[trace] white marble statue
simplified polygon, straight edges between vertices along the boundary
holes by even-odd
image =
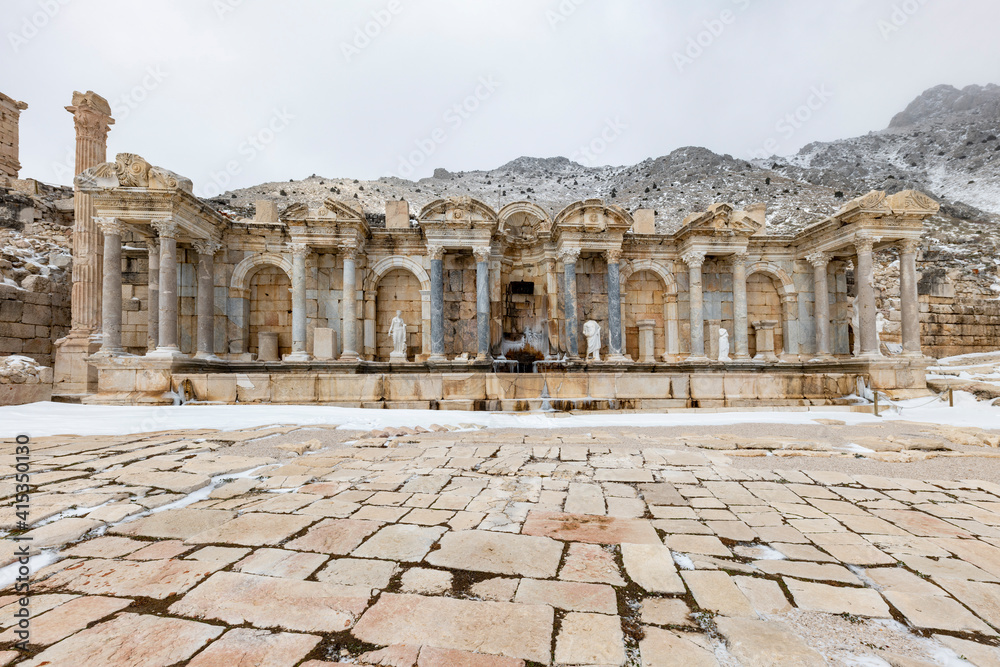
[[[731,361],[730,354],[729,332],[724,328],[719,328],[719,349],[718,360],[721,362],[726,362]]]
[[[601,361],[600,357],[601,339],[601,327],[596,321],[588,320],[583,324],[583,332],[587,342],[587,349],[585,361]]]
[[[886,320],[882,312],[878,311],[876,315],[876,349],[881,356],[881,351],[882,343],[881,336],[884,332],[886,325]]]
[[[856,297],[853,299],[852,308],[851,323],[854,335],[853,348],[852,352],[853,356],[860,356],[860,299]]]
[[[392,340],[393,344],[393,350],[390,355],[390,361],[406,361],[406,324],[402,317],[402,311],[397,310],[396,315],[391,322],[388,333]]]

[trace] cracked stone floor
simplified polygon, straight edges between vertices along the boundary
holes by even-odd
[[[1000,665],[1000,491],[996,432],[928,425],[852,426],[821,419],[812,427],[778,429],[746,425],[698,429],[602,429],[521,433],[453,427],[357,433],[326,427],[279,426],[239,431],[177,431],[127,436],[49,436],[32,441],[32,492],[28,531],[17,528],[11,458],[0,463],[4,549],[0,557],[0,665],[320,667],[339,663],[401,667],[514,667],[520,665],[892,665]],[[30,537],[33,570],[29,651],[16,650],[15,537]]]

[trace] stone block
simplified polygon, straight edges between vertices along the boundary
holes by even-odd
[[[317,394],[316,385],[316,377],[312,374],[301,375],[273,374],[271,378],[271,401],[275,403],[297,404],[315,402]]]
[[[237,387],[236,376],[231,374],[208,374],[205,379],[205,395],[204,400],[231,403],[235,402],[237,397]]]
[[[353,403],[381,401],[383,397],[383,375],[364,375],[322,374],[317,377],[316,384],[316,396],[318,401],[322,403],[349,402]]]
[[[409,229],[410,225],[409,220],[409,206],[407,201],[386,201],[386,229]]]
[[[241,403],[245,403],[266,402],[270,400],[270,392],[271,386],[269,374],[241,374],[236,376],[237,394],[237,400]]]
[[[651,209],[639,209],[634,212],[633,217],[634,222],[631,230],[636,234],[655,234],[655,212]]]
[[[336,358],[337,344],[337,331],[331,328],[315,328],[313,331],[313,355],[316,360],[332,360]]]
[[[385,399],[389,401],[417,401],[438,400],[442,399],[442,380],[441,376],[414,374],[410,375],[388,375],[384,377]]]

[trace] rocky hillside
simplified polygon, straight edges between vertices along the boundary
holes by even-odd
[[[597,196],[630,209],[654,208],[661,231],[675,230],[687,213],[703,210],[712,203],[725,200],[739,207],[756,202],[765,202],[770,233],[787,235],[835,211],[843,201],[877,188],[891,193],[912,187],[926,192],[942,202],[942,212],[929,222],[924,259],[947,273],[960,295],[996,297],[1000,290],[1000,146],[996,134],[1000,124],[1000,85],[961,89],[941,85],[927,91],[894,117],[887,128],[862,137],[807,145],[795,156],[748,161],[690,146],[632,166],[588,168],[561,157],[543,159],[523,157],[491,170],[452,173],[438,168],[433,176],[415,182],[392,177],[371,181],[316,176],[233,191],[211,201],[231,216],[251,216],[255,199],[275,199],[283,206],[301,201],[316,205],[328,197],[354,199],[372,214],[383,213],[386,200],[403,198],[410,202],[413,213],[439,197],[470,194],[497,208],[516,200],[532,200],[554,213],[575,200]],[[891,256],[885,256],[880,264],[891,274]]]

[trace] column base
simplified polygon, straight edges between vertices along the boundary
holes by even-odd
[[[103,347],[89,357],[93,359],[103,359],[127,356],[133,356],[128,354],[121,348],[105,349]]]
[[[430,363],[444,363],[449,361],[446,356],[442,354],[431,354],[427,361]]]
[[[392,363],[404,363],[408,361],[406,354],[402,353],[392,352],[390,354],[389,361]]]
[[[305,352],[293,352],[282,357],[282,362],[307,362],[312,360],[312,356]],[[340,359],[344,359],[343,355]],[[356,355],[354,359],[355,360],[357,359]]]
[[[480,362],[492,362],[493,358],[490,354],[486,353],[480,353],[476,355],[475,361]]]
[[[610,363],[623,364],[632,362],[632,360],[620,353],[613,353],[606,356],[605,361]]]
[[[159,359],[188,358],[188,356],[180,351],[178,347],[174,346],[168,347],[157,347],[154,351],[147,353],[146,357],[150,358]]]
[[[701,354],[703,355],[689,355],[684,361],[688,362],[707,363],[711,361],[707,355]]]
[[[737,354],[732,357],[733,361],[750,361],[751,359],[750,354]]]
[[[209,361],[216,362],[220,362],[223,360],[213,353],[201,352],[197,352],[193,358],[197,360]]]
[[[345,351],[340,355],[339,360],[342,361],[356,362],[361,360],[360,355],[355,351]]]
[[[809,363],[825,363],[829,362],[836,361],[836,357],[831,354],[821,354],[809,359]]]

